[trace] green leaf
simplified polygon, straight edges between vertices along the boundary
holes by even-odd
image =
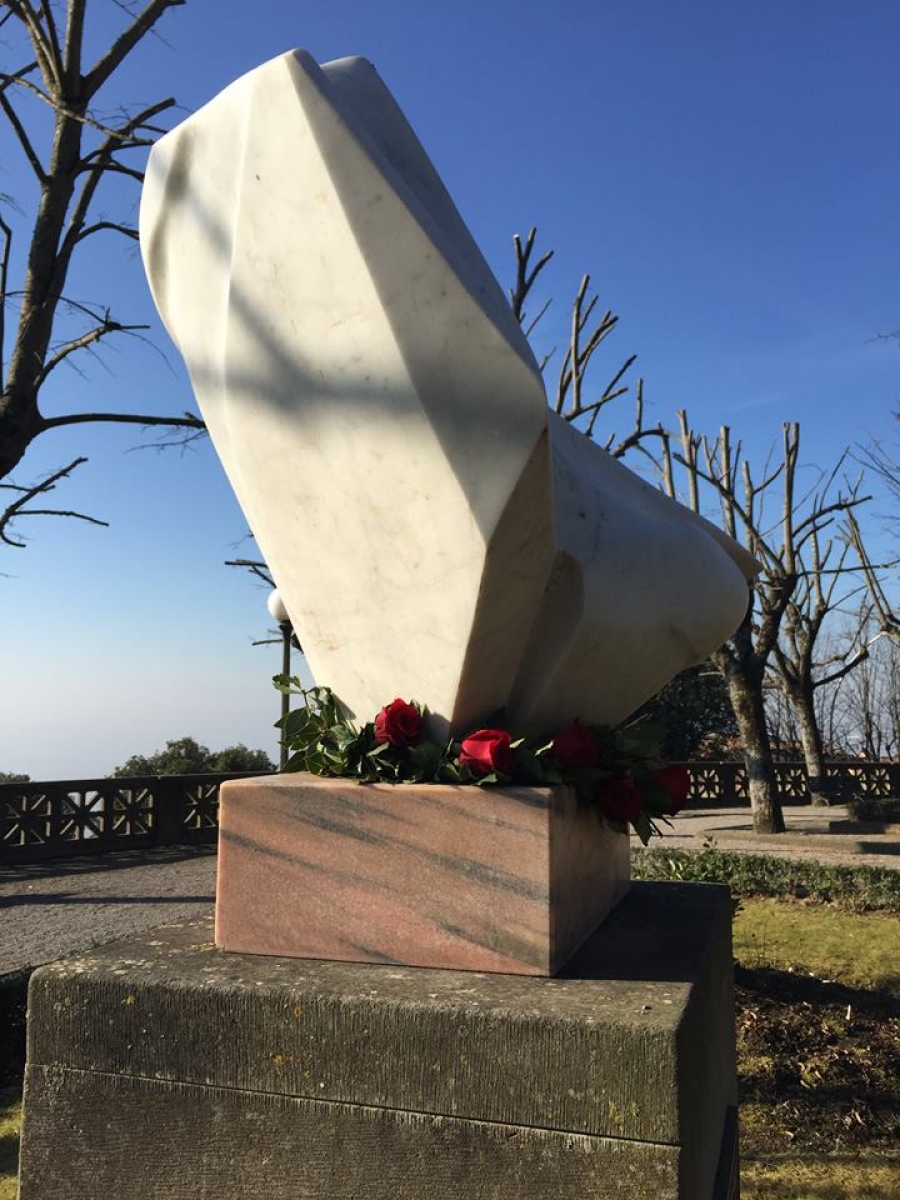
[[[646,812],[641,812],[632,823],[642,843],[646,846],[654,832],[654,828],[649,816]]]
[[[289,694],[305,694],[305,690],[301,681],[298,677],[280,674],[273,676],[273,684],[278,691]]]
[[[524,738],[517,743],[513,743],[512,749],[514,762],[516,769],[515,775],[517,779],[521,776],[523,782],[533,785],[539,785],[547,782],[547,772],[535,753],[524,744]]]
[[[424,741],[409,748],[409,759],[417,773],[421,773],[423,778],[433,778],[441,762],[442,754],[441,747],[432,742]]]
[[[307,708],[298,708],[291,711],[283,718],[276,723],[277,727],[281,728],[289,739],[298,736],[310,726],[317,724]]]

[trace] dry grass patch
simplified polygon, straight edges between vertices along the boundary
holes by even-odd
[[[741,1191],[743,1200],[900,1200],[900,1157],[879,1158],[874,1156],[816,1158],[792,1155],[779,1158],[753,1160],[745,1158],[742,1164]]]
[[[19,1093],[10,1089],[0,1090],[0,1200],[16,1200],[19,1138],[21,1122],[21,1106]]]

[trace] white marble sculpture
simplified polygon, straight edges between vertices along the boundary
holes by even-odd
[[[211,436],[319,682],[328,684],[356,718],[366,721],[395,696],[418,699],[435,713],[436,733],[467,730],[501,709],[516,728],[551,728],[575,718],[595,723],[620,721],[684,667],[702,660],[734,630],[745,612],[753,560],[724,534],[653,489],[548,409],[539,369],[511,309],[417,138],[371,64],[357,57],[319,66],[303,51],[283,55],[246,75],[161,140],[151,153],[141,208],[141,246],[155,301],[184,358]]]

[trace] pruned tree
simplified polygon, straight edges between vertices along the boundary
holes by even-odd
[[[760,564],[761,572],[749,593],[747,614],[735,634],[710,658],[725,679],[740,734],[748,777],[755,831],[775,834],[784,830],[766,716],[765,695],[766,673],[779,641],[785,617],[805,571],[804,556],[811,541],[837,517],[863,502],[855,490],[830,498],[836,474],[804,495],[800,495],[797,474],[801,433],[797,422],[784,423],[781,460],[774,468],[767,462],[758,483],[739,442],[732,443],[731,430],[724,425],[713,442],[692,431],[685,411],[678,413],[680,431],[674,452],[671,441],[664,442],[663,483],[670,496],[681,498],[698,514],[709,489],[717,502],[726,532],[745,546]],[[677,497],[674,463],[680,463],[686,475],[686,496]],[[778,515],[773,521],[767,512],[775,494],[778,498]]]
[[[887,487],[889,493],[895,501],[900,502],[900,452],[896,443],[892,446],[884,439],[871,437],[867,445],[857,447],[857,456],[866,468],[880,478]],[[891,342],[900,348],[900,328],[880,334],[877,340]],[[895,421],[900,423],[900,410],[895,410],[892,415]]]
[[[778,685],[793,706],[808,777],[812,805],[828,805],[831,801],[831,789],[825,766],[825,756],[815,692],[846,677],[866,660],[873,643],[882,633],[870,636],[868,619],[864,616],[852,625],[840,644],[823,649],[821,635],[829,618],[840,612],[847,612],[850,603],[867,589],[859,573],[877,569],[870,564],[866,567],[853,556],[854,542],[851,537],[822,541],[823,525],[813,528],[807,542],[808,552],[799,549],[797,556],[799,567],[797,586],[786,607],[781,636],[774,646],[771,669]],[[852,511],[848,511],[862,546],[862,536],[859,525]],[[856,500],[860,484],[858,480],[849,493]],[[832,475],[832,481],[843,463],[843,457]]]
[[[868,445],[859,447],[858,455],[859,459],[867,469],[881,478],[895,502],[900,502],[900,454],[884,440],[872,438]],[[894,413],[895,418],[900,420],[900,413]]]
[[[187,0],[151,0],[143,5],[115,0],[125,19],[116,38],[90,62],[84,59],[89,0],[67,0],[64,14],[48,0],[0,0],[0,20],[6,56],[21,50],[22,58],[0,70],[0,115],[35,181],[36,197],[27,207],[0,196],[0,479],[8,479],[39,435],[66,426],[112,422],[181,430],[184,437],[196,436],[205,429],[200,418],[190,413],[168,416],[151,413],[88,411],[50,415],[39,402],[47,381],[60,369],[114,337],[142,336],[145,326],[117,320],[106,307],[68,295],[67,285],[75,260],[102,237],[138,238],[134,226],[96,212],[103,181],[115,179],[143,180],[135,154],[144,151],[162,130],[157,121],[175,102],[168,97],[134,111],[113,108],[107,86],[167,10],[184,4]],[[11,531],[13,523],[26,516],[55,515],[105,523],[81,513],[44,504],[44,497],[87,460],[81,455],[37,483],[0,485],[12,495],[0,511],[0,540],[11,546],[24,545]],[[25,236],[25,249],[15,254],[15,238]],[[21,280],[12,277],[21,262]]]
[[[610,404],[630,391],[625,378],[638,357],[635,353],[626,357],[601,386],[589,394],[587,387],[587,377],[597,354],[620,320],[609,308],[598,315],[598,296],[591,293],[591,275],[584,274],[572,304],[569,338],[555,380],[547,388],[552,410],[579,427],[589,437],[595,437],[598,420]],[[541,273],[554,256],[552,250],[535,257],[536,228],[532,228],[524,240],[517,233],[513,239],[516,258],[516,279],[509,293],[511,306],[526,336],[530,339],[552,303],[546,300],[532,317],[525,308]],[[609,434],[603,444],[605,449],[617,459],[638,448],[656,464],[656,458],[643,443],[649,439],[664,440],[667,435],[661,424],[645,426],[644,380],[638,379],[635,385],[634,417],[631,430],[621,438],[615,433]],[[558,348],[553,347],[538,359],[542,373],[547,374]]]
[[[860,526],[853,513],[847,513],[846,534],[856,553],[865,582],[867,595],[873,618],[880,632],[895,641],[900,641],[900,612],[889,599],[880,572],[885,566],[873,564],[867,550]]]
[[[900,756],[900,641],[884,636],[866,598],[861,604],[859,611],[849,624],[852,629],[861,628],[869,646],[869,653],[859,667],[817,694],[820,723],[841,753],[849,757],[861,756],[873,761]]]

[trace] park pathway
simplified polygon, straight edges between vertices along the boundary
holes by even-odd
[[[216,858],[213,847],[198,850],[172,849],[153,852],[122,852],[22,866],[0,866],[0,976],[41,965],[93,946],[171,921],[210,914],[214,903]]]

